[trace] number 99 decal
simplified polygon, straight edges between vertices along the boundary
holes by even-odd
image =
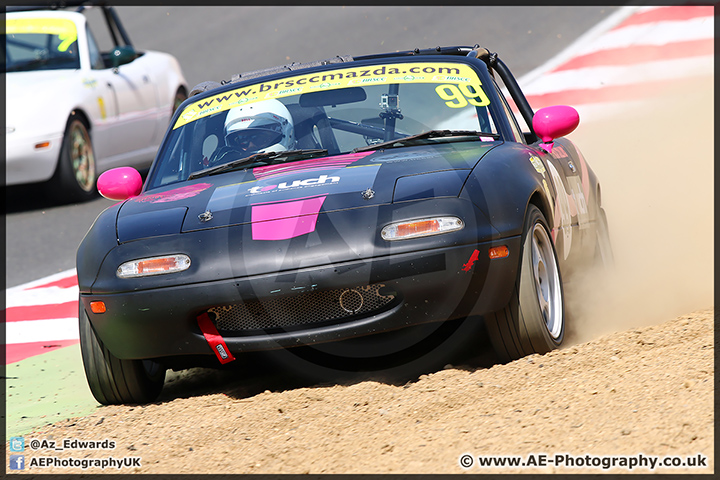
[[[446,105],[451,108],[462,108],[470,104],[477,107],[482,107],[490,104],[490,100],[482,89],[480,84],[475,85],[469,84],[461,84],[457,85],[451,84],[444,84],[436,86],[435,91],[441,99],[446,100]]]

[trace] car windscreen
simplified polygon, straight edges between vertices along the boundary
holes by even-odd
[[[294,74],[239,87],[189,103],[177,117],[161,149],[148,181],[147,189],[185,180],[190,174],[260,152],[281,152],[285,150],[325,149],[330,156],[435,130],[459,130],[495,135],[499,133],[487,93],[475,69],[466,63],[447,61],[410,61],[397,63],[382,63]],[[434,136],[426,142],[439,141]]]
[[[6,47],[5,51],[4,66],[6,72],[64,69],[80,69],[80,61],[78,52],[77,31],[74,23],[70,20],[59,18],[7,18],[6,23],[6,31],[4,37]]]

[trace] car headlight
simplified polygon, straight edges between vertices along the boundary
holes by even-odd
[[[409,239],[441,234],[460,230],[465,227],[463,220],[457,217],[433,217],[416,220],[392,223],[384,227],[381,231],[381,237],[385,240],[389,241]]]
[[[6,134],[9,134],[14,132],[15,130],[15,128],[13,127],[6,126]]]
[[[191,261],[188,255],[180,254],[166,256],[146,258],[125,262],[119,266],[116,273],[118,277],[123,278],[139,277],[172,273],[183,271],[190,267]]]

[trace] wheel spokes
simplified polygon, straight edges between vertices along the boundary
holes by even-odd
[[[93,187],[94,175],[94,161],[93,154],[89,138],[84,128],[80,125],[76,123],[71,132],[70,158],[72,166],[74,178],[83,190],[88,191]]]
[[[559,276],[548,234],[540,224],[536,224],[532,234],[532,265],[538,305],[549,333],[555,338],[559,337],[562,326],[562,312],[558,310],[561,300],[560,295]]]

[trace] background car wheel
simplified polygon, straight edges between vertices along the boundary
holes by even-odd
[[[48,192],[53,199],[62,203],[87,201],[95,197],[97,193],[96,186],[96,166],[93,147],[87,123],[84,118],[76,114],[72,114],[68,120],[64,136],[59,161],[54,176],[49,182],[49,188]]]
[[[88,384],[93,395],[100,404],[140,404],[152,402],[159,396],[164,384],[166,369],[158,363],[148,360],[123,360],[116,357],[106,348],[96,335],[81,301],[79,312],[79,328],[81,353]]]
[[[547,222],[541,211],[535,205],[530,205],[524,225],[520,271],[509,304],[502,310],[486,316],[485,321],[491,341],[496,352],[503,360],[513,360],[535,353],[542,354],[556,348],[562,343],[565,330],[565,316],[563,288],[555,249],[551,239]]]

